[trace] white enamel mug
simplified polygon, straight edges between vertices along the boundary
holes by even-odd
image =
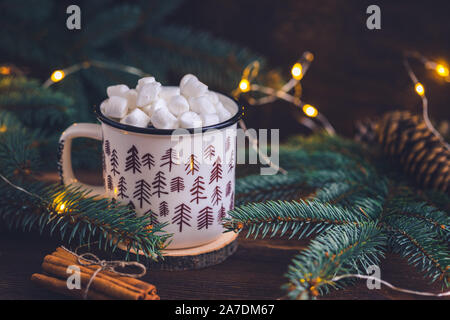
[[[217,94],[221,102],[234,116],[230,119],[216,125],[195,129],[185,129],[167,130],[152,128],[139,128],[119,123],[103,116],[98,106],[96,109],[97,117],[101,124],[77,123],[72,125],[61,135],[58,153],[58,169],[62,182],[66,185],[80,186],[92,190],[92,194],[112,198],[133,208],[138,216],[151,214],[150,223],[168,223],[164,230],[174,235],[168,249],[175,249],[199,246],[215,240],[223,233],[222,220],[234,206],[234,196],[236,153],[236,126],[243,112],[233,99],[221,94]],[[104,186],[93,186],[84,184],[78,181],[73,173],[71,161],[71,140],[78,137],[90,138],[102,141]]]

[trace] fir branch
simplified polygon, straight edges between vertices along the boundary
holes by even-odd
[[[56,92],[48,88],[44,88],[36,85],[37,84],[36,80],[30,80],[20,77],[19,78],[13,77],[5,77],[0,83],[0,106],[5,107],[28,107],[30,108],[38,106],[48,105],[55,106],[69,106],[73,104],[73,100],[60,92]]]
[[[171,25],[157,28],[145,33],[143,39],[152,50],[149,54],[178,73],[194,73],[203,81],[207,83],[212,87],[221,88],[227,91],[231,91],[239,80],[244,67],[252,61],[256,59],[263,63],[263,59],[250,53],[247,49],[240,48],[225,41],[216,39],[209,34],[205,32],[191,30],[190,28]]]
[[[295,299],[303,299],[317,296],[321,293],[325,293],[332,287],[338,288],[343,285],[341,282],[335,283],[332,280],[335,276],[350,273],[366,273],[367,266],[379,264],[379,259],[384,256],[384,252],[383,248],[386,242],[386,237],[378,226],[374,223],[364,223],[357,226],[349,224],[335,227],[327,233],[323,233],[310,243],[307,249],[294,258],[286,276],[290,282],[284,286],[287,289],[289,297]]]
[[[147,258],[156,259],[161,256],[161,250],[171,235],[165,233],[161,230],[166,224],[150,225],[149,216],[136,217],[134,212],[126,206],[122,206],[110,200],[104,199],[99,200],[78,188],[68,187],[57,185],[45,186],[41,183],[28,184],[27,189],[32,195],[24,193],[1,181],[0,186],[0,192],[5,195],[0,201],[0,218],[6,222],[9,228],[27,230],[37,228],[41,233],[45,231],[50,234],[58,232],[62,240],[70,243],[77,237],[80,245],[98,242],[98,248],[115,251],[120,241],[128,246],[126,255],[128,259],[131,249],[142,250]]]
[[[428,277],[433,281],[439,280],[443,281],[445,286],[449,287],[450,254],[448,247],[448,243],[443,244],[439,241],[435,239],[435,234],[429,231],[425,221],[419,222],[412,220],[408,217],[390,217],[385,220],[387,230],[391,231],[390,245],[393,251],[399,254],[408,260],[408,263],[420,269]]]
[[[427,202],[428,204],[440,209],[441,211],[445,211],[446,212],[450,211],[450,195],[442,193],[442,192],[434,190],[426,190],[424,191],[420,190],[416,190],[415,194],[422,200]]]
[[[9,126],[6,126],[5,132],[0,134],[0,169],[6,177],[11,177],[13,176],[20,180],[23,180],[28,178],[40,168],[41,163],[38,151],[33,145],[34,142],[37,137],[37,132],[30,132],[20,126],[20,124],[12,117],[8,117]],[[4,114],[1,110],[0,114]]]
[[[287,175],[265,176],[254,175],[239,179],[236,182],[236,204],[239,205],[250,202],[254,202],[272,200],[287,200],[300,199],[300,195],[304,195],[308,194],[304,175],[298,172],[290,171]]]
[[[17,115],[17,119],[25,126],[33,130],[37,130],[34,128],[41,128],[42,131],[48,131],[57,129],[66,126],[71,115],[74,113],[71,108],[73,104],[73,100],[62,93],[51,89],[38,86],[38,82],[32,79],[28,79],[21,77],[3,77],[0,82],[0,105],[1,109]],[[26,112],[27,116],[21,116]]]
[[[390,216],[407,217],[411,219],[411,223],[415,223],[422,222],[426,225],[426,229],[435,232],[435,237],[440,238],[443,242],[447,242],[450,238],[450,216],[445,212],[441,211],[434,207],[430,206],[425,203],[421,202],[411,202],[406,205],[404,205],[398,208],[394,208],[390,213],[386,215],[386,218],[389,218]]]
[[[252,203],[238,207],[228,213],[231,218],[225,219],[225,227],[229,230],[241,230],[244,226],[249,227],[247,236],[254,235],[255,239],[260,233],[263,238],[271,231],[271,238],[279,232],[281,236],[288,232],[291,238],[300,231],[298,238],[307,237],[314,233],[323,232],[334,226],[338,225],[349,224],[358,225],[367,220],[365,217],[355,216],[349,211],[341,207],[325,204],[315,201],[306,201],[288,201],[269,201],[262,203]]]
[[[266,177],[250,176],[242,179],[242,189],[238,179],[236,191],[239,199],[240,192],[247,202],[252,196],[256,199],[274,199],[277,195],[286,197],[283,184],[304,190],[313,190],[307,201],[250,203],[232,210],[225,226],[230,230],[239,232],[247,225],[249,235],[282,235],[289,230],[294,234],[302,229],[300,236],[309,236],[315,231],[320,235],[296,258],[287,275],[291,282],[286,287],[289,298],[305,298],[327,292],[332,287],[338,288],[347,283],[340,280],[337,284],[332,281],[333,277],[347,273],[364,273],[367,266],[378,263],[385,250],[389,249],[405,257],[409,263],[419,268],[433,281],[442,281],[444,286],[449,286],[449,251],[448,245],[449,233],[448,196],[431,191],[418,191],[407,185],[407,180],[386,162],[358,144],[339,137],[328,137],[321,135],[293,139],[289,148],[282,148],[282,165],[296,174],[290,177],[275,177],[272,182]],[[362,238],[356,242],[359,234]],[[316,230],[313,225],[319,226]]]
[[[95,48],[104,46],[126,33],[134,29],[140,20],[141,11],[139,6],[126,4],[120,4],[107,9],[105,8],[98,14],[94,18],[89,24],[87,28],[84,28],[79,40],[73,45],[72,50],[78,50],[88,45]]]

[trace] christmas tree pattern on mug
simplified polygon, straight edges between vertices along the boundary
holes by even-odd
[[[116,149],[113,149],[111,155],[110,159],[110,163],[112,170],[111,168],[111,173],[115,176],[120,174],[120,172],[118,170],[119,165],[117,152]]]
[[[105,180],[106,170],[106,156],[104,152],[103,151],[101,155],[102,165],[102,175]]]
[[[152,170],[150,169],[155,166],[155,163],[153,155],[149,153],[147,153],[142,156],[142,164],[144,167],[148,167],[148,170]]]
[[[195,155],[193,154],[189,157],[189,161],[186,163],[185,170],[188,175],[190,174],[194,175],[195,173],[199,171],[199,163]]]
[[[136,172],[141,173],[141,164],[139,158],[139,154],[138,150],[135,145],[131,145],[133,146],[127,151],[127,154],[129,154],[126,158],[125,167],[125,171],[132,171],[134,175]]]
[[[205,184],[205,183],[202,176],[198,176],[195,180],[193,186],[190,190],[191,196],[193,197],[190,201],[191,203],[195,201],[196,201],[196,204],[199,204],[199,201],[207,198],[208,197],[204,196],[205,189],[203,185]]]
[[[113,191],[113,183],[111,175],[108,175],[107,178],[107,189],[111,191]]]
[[[149,205],[151,205],[150,199],[151,195],[151,186],[143,179],[139,179],[141,180],[136,181],[135,190],[133,194],[133,198],[139,202],[139,205],[141,209],[143,208],[143,204],[146,203]]]
[[[209,184],[210,184],[215,181],[216,182],[218,182],[221,178],[222,180],[222,175],[223,171],[222,170],[222,165],[220,157],[217,157],[216,161],[214,162],[213,167],[211,171],[210,179]]]
[[[60,140],[58,144],[57,153],[57,169],[60,179],[62,186],[64,183],[63,176],[62,157],[62,152],[63,154],[65,140]]]
[[[191,213],[191,208],[187,205],[183,203],[182,203],[175,208],[175,214],[172,220],[172,224],[175,224],[179,226],[179,232],[183,232],[183,226],[185,225],[189,227],[191,227],[190,223],[189,223],[192,218]]]
[[[173,148],[169,148],[161,158],[161,161],[165,161],[159,166],[161,167],[168,166],[169,170],[170,173],[171,171],[173,166],[177,165],[179,160],[175,150]]]
[[[230,204],[229,209],[230,211],[234,209],[234,192],[232,192],[230,199]]]
[[[127,184],[125,179],[123,176],[119,178],[118,187],[118,192],[117,196],[121,198],[121,199],[128,198],[129,198],[127,194],[126,195],[127,188]]]
[[[228,181],[226,185],[226,189],[225,196],[227,197],[231,194],[232,190],[232,182],[230,181]]]
[[[190,229],[202,232],[222,224],[222,219],[226,216],[226,212],[233,207],[232,181],[230,177],[234,170],[234,166],[231,162],[234,157],[234,150],[231,143],[231,138],[227,137],[225,144],[226,151],[223,157],[218,155],[216,148],[213,144],[207,144],[199,154],[190,154],[185,161],[181,162],[175,148],[162,149],[160,153],[154,150],[145,149],[139,144],[128,145],[123,151],[114,148],[109,139],[105,139],[103,151],[107,165],[106,169],[105,184],[107,190],[114,191],[115,198],[122,201],[128,201],[128,206],[142,214],[148,216],[152,223],[170,222],[180,233]],[[185,203],[175,206],[169,193],[178,193],[182,197],[188,197]],[[201,158],[209,160],[208,165],[204,167],[200,162]],[[221,159],[230,159],[230,163],[224,163]]]
[[[134,203],[130,200],[128,204],[127,205],[130,210],[134,212],[135,212],[136,207],[135,207]]]
[[[165,217],[169,215],[169,210],[168,203],[166,201],[162,201],[159,206],[159,214],[161,217]]]
[[[143,214],[149,218],[150,225],[157,224],[159,224],[160,223],[158,219],[158,215],[150,209]]]
[[[204,153],[204,158],[210,161],[215,157],[215,147],[212,145],[208,145],[205,150]]]
[[[231,153],[230,159],[228,163],[228,172],[226,173],[230,173],[234,168],[234,153],[232,150]]]
[[[184,183],[184,179],[181,177],[180,176],[172,178],[171,183],[171,192],[178,192],[184,191],[185,187]]]
[[[111,152],[110,140],[109,142],[109,140],[105,140],[104,147],[104,151],[107,156],[110,156]]]
[[[204,228],[206,229],[213,224],[214,216],[213,218],[212,212],[213,214],[213,210],[211,207],[207,206],[201,210],[200,211],[197,220],[197,230],[200,230]]]
[[[226,210],[224,206],[222,205],[224,204],[222,204],[218,212],[218,223],[222,224],[223,223],[223,219],[226,217]]]
[[[168,192],[166,191],[164,191],[166,187],[165,179],[166,181],[165,175],[163,171],[158,171],[155,176],[155,178],[153,182],[152,183],[152,187],[154,191],[153,191],[152,195],[158,194],[157,195],[159,199],[161,196],[161,194],[166,194],[167,196]]]
[[[222,193],[221,189],[219,185],[217,185],[214,189],[212,196],[212,201],[211,201],[213,205],[214,206],[218,205],[221,200],[222,202]]]

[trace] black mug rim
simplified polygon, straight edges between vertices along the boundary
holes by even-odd
[[[181,129],[166,129],[148,128],[144,128],[127,125],[110,119],[103,115],[100,109],[100,105],[96,105],[94,111],[98,120],[103,123],[107,124],[115,128],[126,131],[144,134],[161,135],[172,135],[175,131]],[[182,128],[182,130],[187,130],[190,134],[196,133],[205,132],[212,129],[222,129],[230,126],[238,122],[242,117],[244,113],[244,106],[239,107],[238,102],[233,98],[225,94],[217,93],[228,98],[234,102],[238,106],[238,110],[234,116],[227,120],[214,125],[204,127],[200,128],[188,128],[186,129]]]

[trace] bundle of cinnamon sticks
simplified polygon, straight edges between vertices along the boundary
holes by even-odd
[[[50,290],[56,292],[76,298],[82,298],[86,287],[93,274],[101,266],[97,265],[79,265],[78,257],[62,248],[58,248],[52,254],[45,256],[42,267],[45,274],[34,273],[30,279],[37,284]],[[113,299],[134,300],[158,300],[160,299],[156,292],[156,286],[131,277],[126,277],[107,270],[101,270],[92,281],[87,294],[87,299],[98,300],[109,300]],[[80,271],[81,289],[69,289],[67,285],[67,279],[71,274],[66,272],[69,266],[77,266]]]

